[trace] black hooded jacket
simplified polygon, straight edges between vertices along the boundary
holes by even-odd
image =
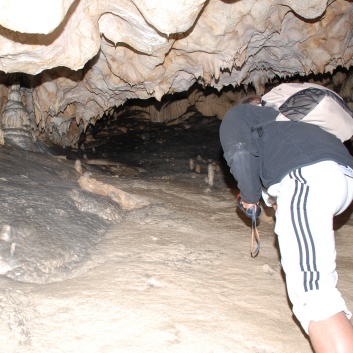
[[[272,108],[246,104],[239,104],[229,110],[225,115],[220,127],[220,139],[225,158],[235,179],[237,180],[242,199],[248,203],[255,203],[259,201],[263,186],[266,190],[272,185],[280,182],[283,177],[294,169],[326,160],[334,161],[339,164],[353,168],[353,158],[338,138],[315,125],[301,122],[274,122],[278,112]],[[253,128],[263,126],[260,130]]]

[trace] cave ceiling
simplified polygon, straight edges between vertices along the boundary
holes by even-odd
[[[176,1],[152,0],[0,0],[0,80],[1,110],[5,111],[11,85],[20,84],[22,100],[30,117],[40,130],[53,121],[66,121],[72,119],[85,128],[116,106],[120,106],[129,100],[154,98],[158,101],[167,95],[186,91],[195,84],[220,91],[224,87],[247,87],[251,85],[260,94],[264,93],[266,83],[276,78],[332,73],[338,68],[349,69],[353,62],[353,2],[341,0],[182,0]]]

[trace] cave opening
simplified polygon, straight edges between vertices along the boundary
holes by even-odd
[[[189,183],[196,184],[200,187],[210,187],[209,176],[209,168],[213,168],[217,176],[212,182],[212,187],[216,188],[225,183],[234,187],[235,183],[229,172],[224,160],[219,138],[219,128],[221,121],[217,116],[204,116],[196,108],[191,106],[186,109],[185,113],[172,121],[162,122],[152,122],[148,115],[140,107],[146,107],[147,102],[133,102],[129,103],[118,116],[106,116],[93,127],[87,130],[76,151],[83,161],[98,160],[105,160],[99,168],[103,171],[116,176],[116,165],[124,166],[130,170],[138,171],[140,175],[150,179],[173,179],[184,184]],[[156,102],[157,107],[165,102]]]

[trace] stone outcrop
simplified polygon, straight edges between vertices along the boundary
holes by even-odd
[[[258,94],[265,92],[266,84],[276,78],[289,78],[295,75],[306,76],[310,74],[331,73],[337,68],[349,69],[353,62],[353,5],[351,1],[299,0],[184,0],[176,1],[154,0],[38,0],[29,2],[25,0],[5,0],[0,3],[0,70],[4,72],[0,79],[2,100],[0,110],[4,111],[7,101],[8,74],[20,72],[27,74],[28,88],[32,93],[32,100],[27,108],[33,114],[35,123],[40,131],[48,131],[48,126],[56,121],[68,120],[68,130],[64,138],[70,143],[76,139],[73,135],[93,124],[106,113],[132,99],[156,98],[159,102],[165,95],[186,91],[196,83],[205,88],[210,87],[220,90],[225,87],[254,87]],[[179,113],[186,112],[185,103],[174,104]],[[207,107],[214,110],[214,104],[204,104],[201,98],[200,109]],[[220,111],[211,113],[220,116],[225,109],[223,103]],[[158,116],[157,120],[169,120],[171,118]]]

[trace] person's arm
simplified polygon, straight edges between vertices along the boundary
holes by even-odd
[[[254,135],[251,131],[251,110],[255,106],[242,104],[234,107],[227,112],[223,119],[220,130],[220,138],[226,161],[233,175],[237,182],[241,198],[246,204],[255,204],[260,200],[262,189],[259,176],[259,160],[257,148],[254,138]]]

